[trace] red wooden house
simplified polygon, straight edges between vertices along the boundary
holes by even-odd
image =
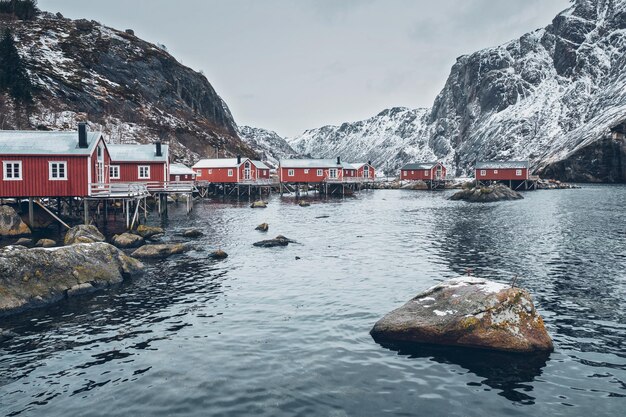
[[[257,175],[257,168],[250,159],[238,156],[237,158],[203,159],[199,161],[192,167],[196,174],[196,181],[215,183],[239,183],[252,182],[256,181]]]
[[[477,162],[475,166],[475,177],[477,181],[524,181],[529,179],[529,161],[490,161],[488,162]]]
[[[169,182],[190,182],[194,181],[196,176],[196,172],[192,169],[183,164],[177,163],[173,164],[170,164],[170,173]]]
[[[19,198],[28,197],[85,197],[90,195],[96,184],[106,184],[110,181],[107,168],[110,162],[109,152],[101,132],[88,132],[86,123],[79,123],[78,132],[10,131],[0,131],[0,163],[2,170],[0,174],[0,198],[13,197]]]
[[[357,171],[357,177],[362,179],[366,181],[370,180],[373,181],[375,177],[375,169],[372,165],[370,160],[366,163],[353,164]]]
[[[111,157],[111,163],[109,167],[109,175],[111,183],[123,183],[138,182],[149,183],[149,187],[162,187],[165,182],[169,180],[169,147],[158,142],[154,144],[109,144],[109,150]]]
[[[270,178],[270,169],[266,164],[261,161],[255,160],[251,160],[252,164],[256,167],[256,173],[257,171],[256,178],[259,180],[269,180]]]
[[[428,162],[424,163],[409,163],[404,165],[401,169],[400,180],[411,180],[434,181],[444,180],[446,177],[446,167],[440,162]]]
[[[338,182],[343,180],[344,176],[343,166],[339,157],[335,160],[331,159],[291,159],[281,160],[279,166],[279,180],[283,183],[310,183],[333,182]]]

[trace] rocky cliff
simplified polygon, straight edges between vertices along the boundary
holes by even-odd
[[[611,129],[626,120],[626,0],[576,0],[571,8],[559,14],[548,27],[531,32],[499,47],[489,48],[458,58],[443,89],[430,109],[389,109],[367,120],[310,130],[289,141],[296,151],[323,157],[341,156],[351,160],[372,159],[378,166],[394,169],[409,161],[437,159],[448,163],[457,175],[467,174],[477,159],[530,159],[535,170],[570,181],[626,182],[626,159],[624,139],[611,134]]]
[[[254,152],[240,140],[235,122],[227,106],[203,74],[182,65],[162,47],[143,41],[132,32],[115,30],[94,21],[68,19],[58,14],[42,13],[33,20],[19,20],[7,15],[0,15],[0,26],[8,26],[15,36],[20,56],[24,61],[31,80],[35,87],[34,104],[25,110],[16,105],[8,94],[0,95],[0,122],[4,129],[75,129],[78,120],[88,120],[92,129],[100,129],[107,133],[113,142],[149,142],[159,140],[169,142],[175,159],[189,162],[201,156],[214,155],[216,147],[221,153],[254,156]]]

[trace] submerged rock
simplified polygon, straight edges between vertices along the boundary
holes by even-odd
[[[90,225],[78,225],[68,230],[65,236],[64,241],[64,245],[70,245],[80,243],[85,243],[104,242],[105,238],[96,226]]]
[[[267,232],[269,228],[269,227],[268,223],[263,223],[259,225],[254,229],[264,232]]]
[[[31,230],[12,207],[4,205],[0,206],[0,236],[14,236],[29,235],[31,234]]]
[[[112,244],[119,248],[133,248],[141,246],[145,244],[145,240],[141,236],[126,232],[121,234],[113,236],[112,240]]]
[[[295,241],[289,239],[284,236],[280,235],[272,239],[264,240],[257,242],[256,241],[253,245],[257,247],[269,247],[286,246],[290,243],[295,243]]]
[[[128,256],[107,242],[77,244],[55,248],[40,248],[28,249],[18,246],[10,246],[0,250],[0,314],[17,311],[27,308],[46,305],[61,299],[68,295],[75,295],[82,292],[91,291],[113,284],[121,282],[125,277],[140,274],[144,268],[142,263]]]
[[[18,245],[27,247],[31,247],[35,244],[34,243],[33,239],[29,238],[26,238],[22,237],[24,238],[19,238],[15,243],[15,245]]]
[[[57,246],[57,242],[53,240],[44,238],[37,241],[35,247],[49,248]]]
[[[204,233],[197,229],[187,229],[182,232],[182,236],[186,238],[196,238],[200,237],[204,235]]]
[[[159,227],[143,225],[139,225],[136,230],[137,234],[138,234],[145,239],[155,239],[159,236],[164,234],[165,232],[163,228]]]
[[[224,251],[220,249],[217,250],[212,252],[211,251],[210,257],[214,259],[224,259],[228,257],[228,254]]]
[[[542,319],[535,308],[530,295],[526,290],[488,280],[471,277],[462,277],[443,282],[419,294],[401,307],[389,313],[376,323],[370,333],[378,341],[409,342],[479,348],[517,352],[553,351],[552,341],[546,330]]]
[[[189,250],[189,246],[181,243],[176,244],[153,244],[145,245],[136,250],[132,254],[132,256],[138,258],[157,259],[162,258],[166,258],[173,255],[183,253]]]
[[[263,201],[255,201],[249,206],[252,208],[266,208],[267,206],[267,202]]]
[[[519,192],[515,191],[503,184],[497,184],[485,187],[476,187],[459,191],[450,197],[450,200],[461,200],[471,202],[494,202],[498,201],[524,199],[523,197]]]

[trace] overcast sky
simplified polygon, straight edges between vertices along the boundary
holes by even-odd
[[[443,86],[456,57],[511,40],[531,30],[546,26],[557,13],[570,6],[569,0],[178,0],[116,0],[96,1],[74,0],[39,0],[39,6],[44,10],[63,13],[66,17],[92,19],[117,29],[133,28],[138,36],[148,41],[164,44],[173,55],[186,65],[203,72],[229,106],[237,123],[275,130],[282,136],[295,136],[306,129],[367,118],[392,106],[429,107]]]

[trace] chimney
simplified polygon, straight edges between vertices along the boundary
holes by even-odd
[[[367,164],[371,166],[372,164],[370,159],[367,163]]]
[[[237,165],[240,165],[241,163],[241,155],[237,155]]]
[[[84,122],[79,122],[78,125],[78,144],[79,148],[88,148],[87,137],[87,124]]]
[[[161,157],[162,155],[162,145],[160,141],[159,141],[155,143],[156,149],[156,155],[157,157]]]
[[[341,165],[341,159],[338,155],[337,160],[337,165]]]

